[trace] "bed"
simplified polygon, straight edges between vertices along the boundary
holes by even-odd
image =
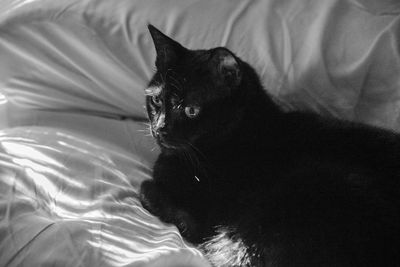
[[[210,266],[199,250],[182,239],[175,226],[162,223],[143,208],[137,198],[140,182],[151,178],[151,167],[159,152],[151,137],[147,136],[143,91],[154,70],[155,53],[146,25],[151,23],[189,48],[228,47],[256,68],[266,89],[284,109],[312,110],[324,115],[362,122],[400,131],[400,3],[396,0],[220,0],[0,0],[0,266],[202,266]]]

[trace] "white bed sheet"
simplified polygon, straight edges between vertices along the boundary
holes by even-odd
[[[190,48],[203,48],[226,45],[257,68],[267,89],[289,107],[312,109],[330,115],[379,125],[395,129],[399,127],[399,33],[399,1],[341,0],[276,0],[254,1],[231,0],[227,1],[200,0],[121,0],[117,1],[93,0],[17,0],[2,0],[0,12],[0,49],[2,57],[0,64],[1,92],[7,95],[7,99],[22,108],[47,109],[61,111],[115,115],[125,115],[144,119],[142,90],[151,76],[155,54],[146,27],[146,23],[152,23]]]

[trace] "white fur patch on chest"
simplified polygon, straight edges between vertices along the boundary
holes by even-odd
[[[240,238],[231,238],[232,231],[222,228],[218,230],[218,234],[208,241],[204,243],[201,247],[204,252],[206,256],[215,267],[243,267],[250,266],[250,257],[248,248]]]

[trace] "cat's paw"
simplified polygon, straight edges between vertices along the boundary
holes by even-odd
[[[140,191],[140,200],[143,207],[151,213],[156,216],[162,221],[166,223],[170,223],[176,226],[183,237],[190,242],[194,243],[198,242],[199,236],[198,229],[198,225],[193,217],[186,211],[177,207],[171,202],[169,197],[167,193],[160,189],[154,181],[149,180],[142,183]]]
[[[162,193],[158,188],[154,182],[150,180],[146,180],[148,181],[144,181],[141,185],[139,197],[141,203],[144,208],[154,215],[159,216],[159,213],[161,213],[163,204],[161,199]]]
[[[183,210],[176,210],[174,216],[174,223],[183,237],[190,242],[195,243],[196,243],[200,242],[199,237],[200,239],[200,235],[197,222],[195,220],[189,213]]]

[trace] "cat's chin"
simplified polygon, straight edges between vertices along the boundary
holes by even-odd
[[[179,142],[169,141],[157,139],[157,143],[161,150],[164,151],[175,152],[183,150],[185,151],[189,150],[194,146],[190,146],[184,142]]]
[[[165,143],[159,142],[158,143],[158,144],[161,149],[170,150],[177,150],[178,148],[178,147],[172,144]]]
[[[182,146],[180,146],[177,144],[171,143],[173,142],[168,142],[164,140],[157,139],[157,143],[162,150],[177,150]]]

